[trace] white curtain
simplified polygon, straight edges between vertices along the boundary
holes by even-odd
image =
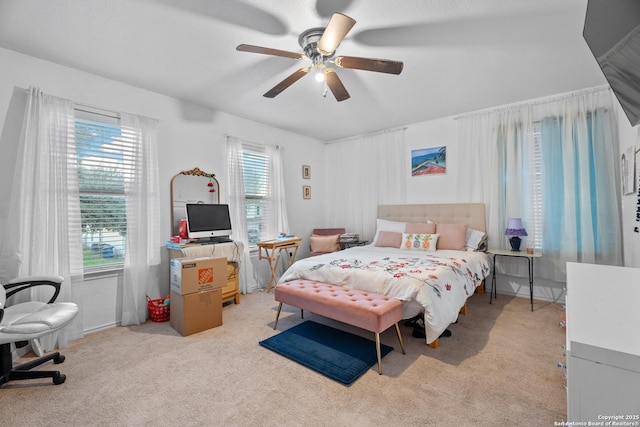
[[[37,275],[58,275],[64,278],[62,289],[57,301],[73,301],[71,280],[82,276],[82,240],[80,222],[80,213],[74,139],[74,109],[70,101],[44,94],[37,88],[29,88],[19,144],[7,223],[3,224],[2,267],[3,281],[18,277]],[[59,332],[39,339],[44,351],[66,346],[68,338],[78,338],[82,336],[82,316],[78,315],[71,326]],[[36,287],[31,297],[46,301],[50,295],[50,290]]]
[[[326,186],[328,190],[325,211],[327,222],[326,226],[344,227],[351,232],[358,233],[363,239],[372,238],[375,231],[377,208],[379,204],[399,204],[406,203],[406,182],[410,170],[406,157],[404,139],[405,129],[399,129],[335,141],[328,144],[325,151],[325,164],[329,165]]]
[[[543,256],[539,261],[536,276],[558,281],[566,281],[566,262],[571,261],[622,265],[621,221],[617,195],[619,191],[614,111],[611,92],[608,88],[595,88],[558,97],[473,114],[459,119],[459,138],[470,151],[461,161],[466,175],[462,182],[468,183],[466,188],[461,188],[461,198],[468,201],[479,201],[487,204],[489,247],[508,248],[504,232],[509,217],[521,217],[529,235],[526,240],[541,242]],[[526,275],[520,263],[517,268],[504,270],[510,274]],[[533,142],[537,139],[540,152],[536,155]],[[542,177],[536,181],[536,173]]]
[[[123,137],[132,141],[136,150],[133,154],[132,165],[133,174],[125,179],[125,194],[127,226],[123,289],[121,300],[122,304],[122,325],[140,324],[146,322],[147,308],[146,296],[149,290],[159,279],[160,262],[159,201],[159,178],[157,156],[157,140],[156,121],[147,118],[121,113],[121,122]]]
[[[257,287],[250,256],[246,216],[243,165],[242,146],[242,142],[237,138],[229,136],[226,143],[227,157],[225,175],[228,181],[227,190],[227,196],[232,224],[233,230],[233,239],[242,242],[244,247],[244,251],[240,265],[240,275],[239,284],[240,292],[245,294],[254,291]]]
[[[518,217],[523,219],[524,224],[531,224],[533,219],[531,210],[524,208],[528,205],[524,188],[529,186],[531,174],[530,165],[525,159],[531,154],[529,146],[532,138],[533,119],[531,108],[515,107],[489,111],[460,119],[459,135],[461,146],[467,147],[468,151],[460,159],[460,181],[465,184],[460,186],[459,197],[461,202],[484,202],[487,207],[487,233],[489,237],[489,247],[506,248],[507,241],[504,234],[508,218]],[[535,230],[529,226],[527,230],[531,239],[535,238]]]
[[[266,146],[265,151],[266,155],[270,162],[268,181],[272,184],[269,189],[270,193],[268,199],[269,206],[268,211],[273,214],[269,217],[265,234],[269,236],[277,236],[280,232],[289,233],[289,227],[286,204],[283,169],[282,164],[281,147]]]

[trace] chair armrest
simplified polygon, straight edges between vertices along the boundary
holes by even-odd
[[[44,285],[53,286],[55,290],[53,295],[48,302],[49,304],[54,302],[57,298],[60,292],[62,283],[64,279],[59,276],[30,276],[15,279],[10,281],[4,285],[6,291],[6,299],[19,292],[32,287]]]

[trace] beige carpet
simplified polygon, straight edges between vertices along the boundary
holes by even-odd
[[[528,300],[500,295],[490,306],[488,294],[474,295],[469,301],[469,313],[451,327],[452,337],[441,339],[440,349],[429,349],[422,340],[413,338],[409,328],[401,327],[407,354],[402,355],[392,328],[383,334],[382,341],[396,348],[383,361],[383,376],[378,375],[375,366],[348,388],[260,346],[257,342],[276,333],[272,330],[276,306],[272,294],[258,293],[241,296],[241,304],[224,306],[223,326],[187,337],[181,337],[166,323],[149,322],[140,326],[115,328],[92,334],[73,342],[61,352],[66,355],[65,363],[55,366],[68,376],[65,384],[57,386],[48,381],[12,382],[0,388],[0,424],[6,426],[299,426],[422,426],[550,426],[566,418],[565,378],[555,364],[563,359],[564,331],[558,327],[561,309],[557,304],[535,301],[535,311],[531,312]],[[284,307],[277,330],[284,330],[300,322],[299,311]],[[306,318],[373,338],[372,334],[310,314]]]

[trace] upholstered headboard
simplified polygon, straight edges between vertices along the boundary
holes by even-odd
[[[420,204],[398,205],[379,205],[377,217],[383,219],[402,222],[410,222],[414,223],[423,222],[427,220],[438,223],[461,223],[468,224],[469,227],[486,233],[486,215],[484,203],[456,203],[454,204]]]

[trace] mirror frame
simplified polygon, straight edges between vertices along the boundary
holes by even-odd
[[[202,177],[212,180],[209,182],[213,183],[213,188],[217,195],[213,196],[214,200],[213,203],[220,203],[220,188],[219,183],[214,174],[203,171],[197,167],[193,168],[194,169],[179,172],[171,178],[170,184],[171,214],[172,236],[178,234],[178,230],[179,218],[175,218],[175,209],[174,191],[176,182],[176,178],[183,177]]]

